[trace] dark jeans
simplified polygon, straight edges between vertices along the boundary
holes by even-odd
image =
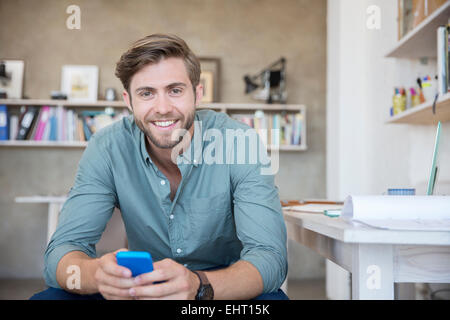
[[[64,290],[51,287],[43,291],[35,294],[29,300],[105,300],[100,294],[86,295],[81,295],[70,293]],[[253,299],[254,300],[289,300],[286,294],[280,289],[276,292],[263,294]]]

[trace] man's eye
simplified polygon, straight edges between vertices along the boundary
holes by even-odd
[[[174,95],[178,95],[182,93],[182,89],[180,88],[175,88],[171,89],[170,93]]]
[[[150,97],[152,94],[152,92],[148,91],[143,91],[145,92],[141,92],[140,95],[142,97]]]

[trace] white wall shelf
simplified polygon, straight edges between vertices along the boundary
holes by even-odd
[[[436,103],[436,112],[437,113],[433,114],[432,109],[433,102],[426,102],[422,104],[402,112],[390,118],[386,123],[394,123],[417,124],[428,125],[432,124],[436,124],[440,121],[443,122],[450,121],[450,93],[448,93],[440,97],[439,97]]]
[[[209,103],[198,106],[198,109],[211,109],[227,113],[252,113],[258,110],[262,110],[266,112],[280,112],[284,111],[291,112],[302,112],[304,119],[301,135],[302,139],[302,145],[280,145],[278,151],[303,151],[307,150],[306,139],[306,106],[299,104],[272,104],[248,103],[244,104],[234,103]],[[126,108],[125,101],[109,101],[101,100],[94,102],[76,102],[65,100],[37,99],[0,99],[0,105],[5,105],[14,107],[18,107],[26,105],[31,106],[40,106],[47,105],[52,106],[59,105],[72,108],[101,108],[105,107]],[[67,148],[84,148],[88,145],[86,141],[44,141],[22,140],[9,140],[7,141],[0,141],[0,147],[16,147]],[[268,151],[272,150],[269,146]]]
[[[437,36],[436,30],[441,25],[446,25],[450,16],[450,1],[448,1],[436,10],[416,27],[399,40],[396,46],[385,55],[387,57],[400,58],[417,59],[426,57],[431,58],[436,58]]]

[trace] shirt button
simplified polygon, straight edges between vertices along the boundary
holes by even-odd
[[[183,250],[179,248],[175,251],[178,253],[181,253],[182,251]]]
[[[162,180],[160,181],[161,185],[165,185],[166,181],[165,183],[165,180]]]
[[[174,215],[172,213],[169,217],[171,220],[174,219]]]
[[[197,160],[195,159],[192,161],[195,163],[197,163]]]

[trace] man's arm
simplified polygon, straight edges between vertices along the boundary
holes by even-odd
[[[244,300],[251,299],[259,295],[263,292],[263,280],[257,268],[250,263],[246,261],[241,260],[224,269],[207,272],[205,273],[214,290],[214,299],[219,300]]]
[[[59,261],[56,272],[56,280],[61,288],[67,291],[79,294],[93,294],[98,292],[98,290],[94,275],[99,265],[99,259],[95,259],[90,257],[83,252],[79,251],[72,251],[63,256]],[[72,270],[76,270],[76,271],[69,272]],[[73,266],[78,267],[74,269]],[[77,279],[74,277],[80,277]],[[75,282],[78,281],[78,284]]]
[[[56,278],[60,287],[67,291],[79,294],[88,294],[101,293],[107,299],[133,299],[128,290],[135,285],[134,278],[131,277],[131,271],[124,267],[118,265],[115,255],[117,252],[125,249],[121,249],[111,253],[106,254],[99,258],[92,258],[80,251],[72,251],[62,257],[58,264],[56,274]],[[79,273],[68,273],[67,270],[73,270],[72,266],[76,266]],[[73,277],[80,277],[74,280]],[[79,281],[77,284],[73,281]]]
[[[95,134],[91,139],[79,163],[74,185],[71,189],[68,198],[61,211],[57,228],[50,241],[45,253],[45,269],[44,274],[47,285],[55,288],[66,282],[57,279],[57,273],[66,274],[70,265],[81,266],[87,257],[96,258],[95,246],[102,234],[112,214],[117,202],[114,180],[109,166],[108,153],[102,149],[101,142],[97,141]],[[68,254],[74,252],[78,252],[75,260],[69,259],[59,268],[60,260]],[[76,255],[72,253],[69,257]]]
[[[196,275],[182,265],[171,259],[165,259],[154,263],[154,271],[139,276],[134,279],[134,285],[128,293],[136,299],[168,299],[172,300],[177,299],[194,299],[200,284],[200,281]],[[255,297],[262,293],[263,289],[263,281],[257,269],[250,263],[246,261],[239,261],[234,264],[224,269],[206,272],[205,273],[214,290],[214,299],[222,300],[227,299],[250,299]]]

